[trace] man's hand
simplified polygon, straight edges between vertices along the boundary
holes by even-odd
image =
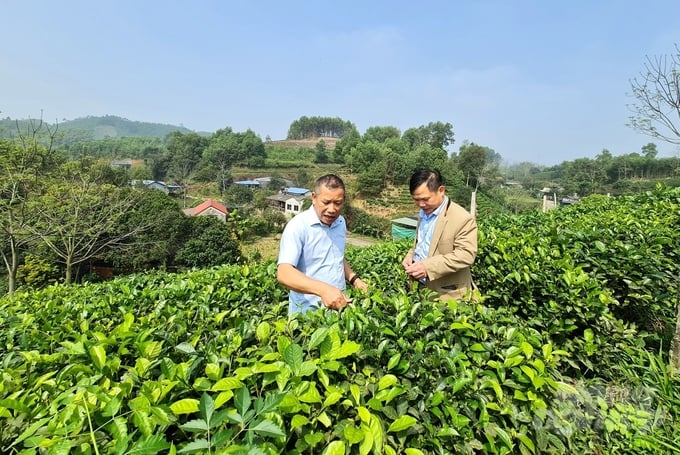
[[[415,262],[405,267],[405,272],[414,279],[419,280],[427,278],[427,270],[422,262]]]
[[[402,262],[402,266],[406,269],[413,263],[413,257],[411,254],[407,254],[403,260]]]
[[[320,296],[322,300],[323,305],[327,308],[332,309],[338,311],[347,306],[351,301],[346,295],[336,288],[329,286],[329,289],[323,292]]]
[[[368,284],[361,279],[362,278],[357,278],[354,283],[354,288],[358,289],[363,292],[367,292],[368,288]]]

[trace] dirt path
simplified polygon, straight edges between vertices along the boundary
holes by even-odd
[[[374,245],[378,242],[377,241],[370,239],[362,237],[348,236],[346,239],[346,243],[350,245],[361,247],[365,247]]]

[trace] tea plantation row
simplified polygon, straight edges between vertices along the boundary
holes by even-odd
[[[353,293],[354,303],[341,313],[324,312],[288,319],[286,291],[275,280],[275,264],[269,262],[174,274],[157,272],[90,285],[57,286],[0,300],[0,453],[106,454],[141,453],[345,454],[672,453],[680,452],[675,436],[680,430],[680,381],[669,371],[667,349],[675,322],[680,258],[680,191],[660,188],[655,192],[620,198],[590,197],[576,206],[527,216],[480,220],[480,253],[473,272],[483,293],[481,301],[446,303],[405,290],[406,279],[399,264],[408,244],[387,242],[374,247],[347,251],[354,268],[373,286],[367,295]]]

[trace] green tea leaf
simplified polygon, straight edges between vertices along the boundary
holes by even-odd
[[[395,353],[397,354],[392,355],[388,362],[387,367],[388,370],[391,370],[395,368],[399,363],[401,359],[401,354],[399,353]]]
[[[320,327],[315,330],[311,336],[307,346],[308,349],[313,349],[322,343],[328,334],[328,328],[324,327]]]
[[[196,351],[193,346],[186,342],[183,342],[176,346],[175,349],[180,352],[187,354],[194,354],[197,352]]]
[[[224,378],[219,380],[211,387],[211,391],[221,391],[232,390],[237,389],[243,386],[243,383],[237,378],[230,377],[228,378]]]
[[[301,366],[303,361],[303,351],[301,347],[297,344],[291,344],[286,347],[283,353],[283,358],[286,363],[291,369],[294,375],[297,376],[299,375]]]
[[[322,455],[345,455],[345,446],[344,442],[340,441],[333,441],[326,447],[322,453]]]
[[[387,374],[380,378],[378,385],[378,390],[382,390],[393,385],[398,382],[398,381],[397,377],[391,374]]]
[[[190,414],[199,411],[199,400],[195,399],[188,399],[182,399],[171,404],[170,407],[171,411],[176,415]]]
[[[92,345],[88,350],[89,355],[97,370],[101,371],[106,364],[106,353],[105,348],[101,345]]]
[[[405,430],[409,428],[414,425],[417,421],[413,416],[405,415],[400,417],[391,424],[390,425],[387,431],[390,432],[397,432]]]

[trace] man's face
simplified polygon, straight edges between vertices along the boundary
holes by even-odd
[[[445,187],[440,185],[436,191],[431,191],[427,186],[426,182],[416,188],[412,195],[412,197],[417,206],[421,209],[428,215],[429,215],[441,205],[445,194]]]
[[[312,203],[319,219],[322,223],[330,226],[340,215],[345,199],[345,194],[344,190],[340,188],[334,189],[330,189],[325,186],[321,186],[319,192],[312,193]]]

